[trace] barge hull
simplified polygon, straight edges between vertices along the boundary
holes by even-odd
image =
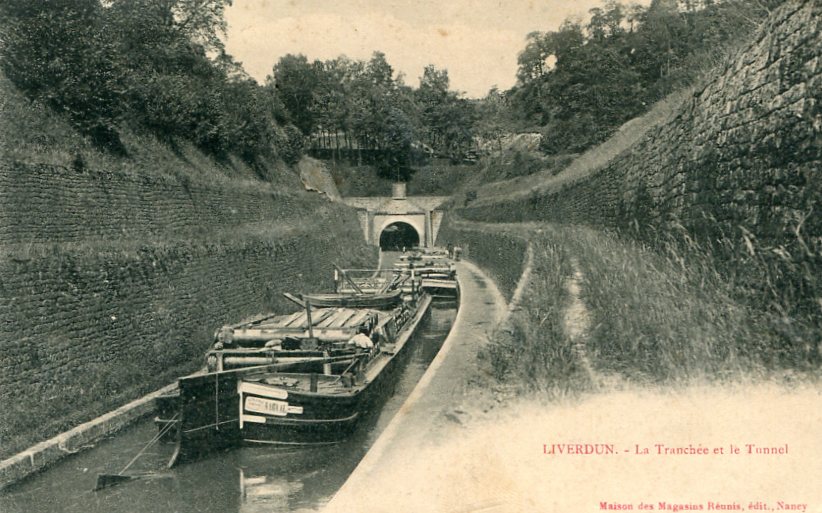
[[[289,392],[290,406],[301,407],[307,414],[305,418],[260,416],[264,421],[251,422],[241,419],[240,385],[250,369],[241,369],[188,376],[178,380],[178,397],[165,397],[160,403],[158,425],[176,424],[176,448],[168,466],[194,461],[216,451],[231,449],[242,444],[313,445],[339,442],[351,434],[361,420],[383,403],[393,392],[399,372],[404,366],[411,352],[411,338],[416,332],[424,317],[430,313],[431,297],[424,294],[409,328],[401,337],[403,341],[398,350],[372,380],[356,394],[338,397]],[[169,419],[169,414],[175,401],[177,405],[177,418]]]
[[[241,436],[244,443],[257,444],[308,445],[340,442],[351,434],[361,420],[379,409],[386,399],[393,394],[397,379],[401,371],[405,366],[412,351],[411,338],[429,312],[432,297],[425,295],[408,331],[402,335],[403,340],[398,340],[399,349],[368,385],[352,395],[340,397],[292,392],[288,393],[288,406],[302,409],[304,416],[257,416],[262,422],[249,422],[245,420],[241,422]]]

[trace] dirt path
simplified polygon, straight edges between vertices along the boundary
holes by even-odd
[[[563,329],[573,345],[574,350],[585,372],[591,383],[597,383],[596,377],[588,355],[586,341],[591,322],[590,312],[580,297],[583,277],[577,261],[572,259],[573,276],[566,281],[566,290],[570,299],[570,303],[565,312],[563,322]]]

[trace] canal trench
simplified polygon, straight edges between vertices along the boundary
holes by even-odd
[[[105,490],[92,492],[98,473],[116,473],[126,465],[157,432],[151,419],[145,419],[90,449],[67,458],[52,467],[13,486],[0,493],[0,511],[4,513],[32,513],[60,511],[66,513],[139,513],[143,512],[210,513],[292,512],[313,511],[324,506],[343,484],[404,402],[437,354],[450,330],[456,315],[455,304],[435,304],[414,337],[411,357],[398,379],[394,393],[380,410],[365,419],[353,435],[343,443],[316,448],[284,449],[265,447],[246,447],[214,455],[204,460],[167,470],[163,467],[173,451],[173,444],[155,444],[129,469],[129,473],[152,472],[150,477],[133,480]]]

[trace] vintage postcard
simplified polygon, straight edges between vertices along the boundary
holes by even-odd
[[[816,0],[341,0],[7,0],[0,8],[0,464],[0,512],[292,512],[791,512],[822,513],[822,214],[822,67],[821,4]]]

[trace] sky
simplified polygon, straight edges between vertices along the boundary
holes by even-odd
[[[590,8],[601,6],[602,0],[268,0],[235,0],[225,15],[228,26],[226,46],[228,52],[241,62],[248,73],[262,83],[280,57],[289,53],[301,53],[310,59],[328,60],[343,54],[353,59],[368,60],[375,50],[383,51],[396,72],[404,74],[406,84],[417,87],[425,65],[432,64],[448,70],[452,89],[464,92],[467,97],[481,98],[494,86],[504,90],[514,85],[517,66],[517,54],[524,48],[526,35],[533,31],[555,30],[569,16],[584,17]],[[649,0],[638,2],[648,5]]]

